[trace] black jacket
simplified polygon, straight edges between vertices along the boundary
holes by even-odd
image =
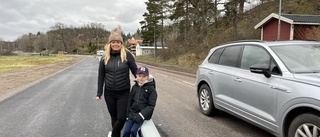
[[[128,118],[132,118],[133,119],[137,122],[141,122],[144,120],[150,120],[152,116],[156,103],[157,97],[157,93],[155,87],[155,82],[152,76],[147,80],[149,81],[143,84],[144,85],[139,85],[137,81],[135,79],[135,84],[132,88],[130,94],[128,105]]]
[[[110,56],[110,58],[107,64],[105,64],[105,58],[103,57],[101,58],[99,66],[98,77],[98,87],[97,96],[101,96],[103,92],[103,86],[105,92],[120,91],[130,91],[130,87],[131,87],[130,83],[129,70],[130,69],[132,74],[135,76],[137,71],[137,66],[135,62],[135,60],[132,54],[128,51],[126,51],[126,56],[127,60],[124,62],[121,61],[120,52],[118,51],[111,51]]]

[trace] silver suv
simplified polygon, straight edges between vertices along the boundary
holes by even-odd
[[[281,137],[320,137],[320,41],[237,41],[228,43],[212,48],[208,55],[199,67],[197,71],[196,86],[199,104],[203,114],[208,115],[216,114],[221,110],[230,113],[275,135]]]

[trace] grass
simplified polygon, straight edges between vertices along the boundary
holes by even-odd
[[[157,66],[160,64],[164,67],[167,68],[176,70],[180,70],[181,72],[182,68],[185,72],[190,72],[195,73],[193,72],[197,70],[200,61],[197,62],[197,60],[189,57],[183,58],[172,58],[168,60],[164,61],[159,57],[155,58],[154,58],[150,56],[137,56],[139,57],[135,57],[136,61],[140,61],[144,63]]]
[[[64,56],[0,56],[0,73],[3,72],[16,69],[29,67],[45,65],[50,64],[55,62],[59,62],[68,60],[72,59],[72,57]]]
[[[184,56],[174,57],[170,58],[170,59],[165,61],[163,60],[159,57],[155,58],[150,56],[139,56],[134,58],[138,61],[144,61],[163,64],[169,65],[173,65],[176,66],[189,68],[192,69],[197,69],[199,64],[202,63],[203,59],[198,59],[194,56],[191,54],[185,54]]]

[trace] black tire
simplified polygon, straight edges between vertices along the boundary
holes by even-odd
[[[199,92],[198,97],[199,106],[201,110],[201,111],[203,114],[208,116],[217,114],[218,112],[218,111],[214,106],[213,100],[212,93],[209,87],[207,87],[209,86],[205,84],[201,86],[198,92]]]
[[[302,135],[306,135],[307,136],[311,135],[311,137],[316,136],[320,136],[320,117],[316,115],[310,113],[306,113],[300,115],[295,118],[294,119],[291,123],[288,132],[288,137],[302,137]],[[308,135],[307,133],[309,132],[310,134]]]

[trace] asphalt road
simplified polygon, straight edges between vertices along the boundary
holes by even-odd
[[[0,102],[0,137],[7,137],[87,137],[105,137],[111,129],[110,118],[104,100],[98,101],[95,100],[97,80],[98,59],[89,57],[78,64],[31,87],[7,99]],[[158,95],[157,103],[153,117],[153,121],[156,125],[162,137],[258,137],[272,137],[272,135],[260,129],[237,118],[225,113],[215,117],[209,117],[202,115],[199,109],[195,90],[194,86],[195,78],[194,74],[186,74],[179,72],[156,68],[146,65],[150,68],[150,73],[155,77]]]

